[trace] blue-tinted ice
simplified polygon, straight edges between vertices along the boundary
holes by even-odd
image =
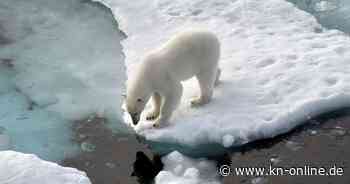
[[[349,33],[350,33],[350,1],[348,0],[287,0],[297,5],[300,9],[304,10],[314,15],[322,25],[329,28],[338,29],[344,32]]]
[[[72,133],[70,128],[73,121],[85,118],[91,114],[97,114],[118,120],[121,100],[121,95],[125,79],[124,65],[120,42],[124,35],[119,31],[118,26],[109,9],[97,3],[93,3],[89,1],[73,0],[1,0],[0,5],[0,150],[11,149],[22,152],[34,153],[42,158],[57,161],[79,149],[79,146],[72,143]]]

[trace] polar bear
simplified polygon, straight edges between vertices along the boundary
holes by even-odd
[[[200,90],[200,95],[191,100],[191,106],[200,106],[208,103],[212,99],[214,85],[218,82],[221,71],[218,67],[218,63],[220,55],[220,44],[218,39],[213,33],[206,31],[186,31],[175,36],[159,48],[147,54],[136,70],[135,75],[130,77],[127,83],[126,103],[126,108],[132,119],[133,124],[136,125],[140,119],[140,115],[144,109],[148,101],[152,96],[153,110],[146,115],[146,120],[155,120],[153,126],[158,127],[161,122],[167,122],[178,105],[182,96],[183,88],[181,82],[195,76],[199,84]]]

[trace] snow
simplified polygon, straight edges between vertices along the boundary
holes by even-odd
[[[222,143],[224,147],[230,147],[234,142],[234,137],[232,135],[226,134],[228,135],[224,135],[223,138],[223,142]]]
[[[37,183],[46,184],[91,184],[85,173],[77,170],[77,169],[59,166],[59,165],[54,163],[42,160],[35,155],[27,154],[11,151],[0,151],[0,183],[5,184],[33,184]]]
[[[1,57],[13,59],[16,75],[14,79],[17,88],[39,106],[52,111],[58,112],[68,119],[78,119],[94,112],[103,112],[108,110],[118,112],[120,104],[121,94],[125,79],[123,56],[119,42],[122,38],[116,27],[108,17],[108,11],[104,11],[90,3],[82,3],[77,0],[54,1],[34,0],[29,2],[17,1],[1,1],[2,7],[9,7],[0,12],[5,34],[12,34],[8,39],[14,40],[14,44],[7,45],[1,49]]]
[[[215,91],[214,98],[210,104],[199,108],[190,108],[189,99],[199,91],[195,80],[185,81],[184,86],[183,102],[174,114],[169,126],[157,129],[151,128],[151,122],[144,120],[134,128],[137,133],[143,136],[148,140],[165,143],[173,143],[193,146],[208,143],[217,143],[226,146],[237,146],[258,139],[272,137],[290,130],[309,118],[330,110],[350,105],[350,85],[349,80],[350,60],[350,38],[341,31],[324,29],[312,15],[298,9],[294,5],[283,0],[267,0],[263,1],[249,0],[219,0],[215,1],[195,0],[143,0],[137,1],[117,0],[103,0],[102,2],[111,8],[123,31],[127,34],[128,38],[122,41],[125,55],[128,75],[132,75],[135,66],[146,52],[158,47],[176,33],[193,28],[201,28],[209,30],[218,35],[222,45],[222,54],[220,64],[222,71],[221,83]]]
[[[75,151],[77,146],[71,144],[71,121],[81,119],[93,114],[97,114],[106,117],[116,124],[121,120],[120,106],[122,99],[121,94],[124,88],[126,77],[124,58],[120,41],[125,36],[119,31],[118,26],[109,10],[97,3],[77,0],[37,0],[23,1],[1,0],[0,6],[0,128],[4,128],[6,133],[0,141],[0,144],[8,144],[0,146],[1,150],[9,148],[22,152],[34,153],[45,159],[57,161]]]
[[[14,149],[18,151],[34,153],[45,159],[58,160],[74,152],[77,147],[70,142],[71,135],[70,122],[95,113],[113,120],[121,117],[120,111],[121,97],[125,80],[125,66],[122,62],[125,57],[127,74],[132,75],[136,64],[140,63],[145,53],[159,46],[175,34],[193,28],[200,28],[212,31],[218,36],[222,44],[222,53],[220,63],[222,71],[221,83],[216,89],[213,101],[208,105],[198,108],[190,108],[189,99],[199,92],[195,79],[184,82],[184,92],[181,104],[168,126],[157,129],[151,128],[151,122],[143,120],[134,130],[151,141],[195,146],[210,143],[220,144],[225,147],[238,146],[257,139],[271,137],[289,131],[309,118],[330,110],[350,105],[350,73],[350,37],[340,31],[323,28],[312,15],[297,9],[294,5],[283,0],[218,0],[214,1],[196,0],[140,0],[136,1],[120,0],[97,0],[111,8],[120,27],[112,20],[108,11],[97,3],[77,0],[42,0],[18,1],[2,0],[0,7],[0,150]],[[75,169],[62,167],[56,164],[41,160],[37,156],[11,151],[0,151],[0,183],[10,184],[43,183],[91,183],[85,174]],[[162,158],[166,168],[156,176],[156,183],[184,183],[188,184],[207,183],[215,184],[219,182],[214,162],[203,159],[191,159],[175,151]],[[322,23],[346,21],[349,8],[347,0],[340,0],[341,4],[329,3],[325,1],[316,1],[313,7]],[[349,23],[343,23],[344,28],[350,31]],[[124,31],[128,37],[123,40],[123,35],[119,30]],[[127,123],[131,120],[125,114]]]
[[[173,151],[161,159],[164,164],[164,169],[160,172],[158,174],[155,179],[155,184],[213,184],[220,184],[218,174],[215,163],[211,161],[204,159],[192,159],[187,157],[176,151]]]

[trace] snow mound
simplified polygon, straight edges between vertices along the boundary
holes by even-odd
[[[62,167],[55,163],[42,160],[36,156],[31,154],[25,154],[17,152],[11,151],[0,151],[0,183],[5,184],[33,184],[37,183],[44,184],[91,184],[85,173],[74,168]]]
[[[162,158],[162,162],[164,163],[164,169],[160,172],[158,174],[155,179],[155,184],[170,184],[168,183],[175,184],[219,184],[219,178],[217,172],[216,165],[214,162],[203,159],[192,159],[187,157],[176,151],[175,151]]]
[[[337,30],[328,30],[321,27],[313,16],[297,8],[292,4],[282,0],[267,0],[263,1],[249,0],[219,0],[215,1],[197,0],[156,0],[152,1],[144,0],[130,2],[126,0],[103,0],[112,10],[122,29],[129,37],[122,42],[124,47],[128,76],[145,53],[159,46],[175,34],[191,28],[201,28],[215,32],[221,41],[222,49],[220,64],[222,71],[221,83],[215,91],[214,98],[210,104],[199,108],[191,108],[189,104],[189,98],[197,94],[198,88],[195,80],[185,81],[184,86],[183,102],[174,114],[169,126],[158,129],[149,128],[150,122],[143,120],[135,129],[137,133],[144,136],[149,140],[170,143],[186,144],[190,146],[211,143],[218,143],[225,146],[240,145],[258,139],[272,137],[290,130],[309,118],[330,110],[350,105],[350,41],[350,37]]]

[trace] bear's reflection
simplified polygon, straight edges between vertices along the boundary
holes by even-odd
[[[134,163],[133,164],[133,171],[131,175],[137,177],[138,182],[142,184],[149,184],[153,182],[153,180],[158,173],[162,170],[164,165],[161,161],[161,157],[158,155],[154,155],[152,160],[145,155],[143,151],[138,151],[136,154],[136,159]]]

